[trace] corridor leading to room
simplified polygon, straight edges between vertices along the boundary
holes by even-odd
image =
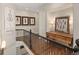
[[[14,55],[18,54],[16,55],[33,55],[31,54],[40,55],[67,55],[72,54],[70,55],[74,54],[74,48],[76,45],[75,41],[79,38],[79,33],[78,31],[79,27],[75,27],[79,25],[78,23],[79,23],[78,17],[76,16],[78,12],[76,12],[77,7],[72,6],[76,4],[68,3],[62,3],[64,4],[60,3],[28,3],[30,4],[24,3],[19,3],[7,4],[3,3],[5,4],[1,4],[1,10],[0,8],[1,15],[0,13],[1,17],[1,29],[0,27],[1,31],[0,33],[1,35],[1,46],[2,44],[3,46],[2,41],[6,42],[5,46],[4,53],[2,54],[6,55],[10,54]],[[74,21],[74,18],[78,18],[76,19]],[[76,22],[75,23],[75,24],[72,23]],[[74,11],[73,9],[74,7]],[[76,28],[73,28],[74,27]]]
[[[15,4],[16,8],[17,6],[15,15],[16,19],[16,41],[20,41],[24,42],[24,43],[30,50],[28,51],[30,51],[36,55],[66,55],[73,54],[73,11],[72,7],[73,8],[72,4]],[[24,7],[22,6],[27,5]],[[24,48],[23,45],[22,48]],[[31,29],[31,33],[30,31]],[[30,6],[27,6],[28,5]],[[38,6],[35,6],[36,5]],[[22,8],[24,9],[21,9]]]

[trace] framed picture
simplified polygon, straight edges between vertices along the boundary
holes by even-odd
[[[23,16],[22,19],[22,25],[29,25],[29,17],[27,17]]]
[[[30,21],[29,19],[30,22],[30,25],[35,25],[35,17],[30,17]]]
[[[16,16],[16,26],[22,25],[21,24],[21,16]]]
[[[55,31],[64,32],[65,33],[69,33],[69,16],[64,16],[66,17],[56,17],[55,22]]]

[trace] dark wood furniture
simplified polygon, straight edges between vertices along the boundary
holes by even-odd
[[[72,46],[73,38],[71,34],[69,34],[58,32],[47,32],[46,34],[49,39],[50,37],[50,40],[55,40],[61,42],[70,46]]]

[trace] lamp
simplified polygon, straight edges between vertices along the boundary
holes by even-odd
[[[4,54],[4,50],[6,46],[6,41],[4,39],[1,44],[1,48],[0,49],[1,53],[0,54],[3,55]]]
[[[54,23],[55,25],[54,21],[50,20],[49,23],[50,32],[51,31],[53,31]]]

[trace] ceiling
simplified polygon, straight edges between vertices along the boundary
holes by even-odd
[[[47,10],[51,12],[53,12],[66,9],[68,8],[72,8],[73,7],[72,3],[54,3],[52,4],[48,4],[46,7]]]
[[[51,10],[49,9],[56,10],[54,9],[58,8],[57,11],[62,5],[63,7],[63,8],[67,6],[67,7],[72,4],[68,3],[13,3],[13,5],[17,8],[15,9],[24,10],[30,10],[35,11],[40,9],[44,7],[46,7],[46,9],[48,9]]]
[[[44,5],[46,4],[44,3],[15,3],[12,5],[16,6],[16,9],[25,10],[36,10],[40,8]]]

